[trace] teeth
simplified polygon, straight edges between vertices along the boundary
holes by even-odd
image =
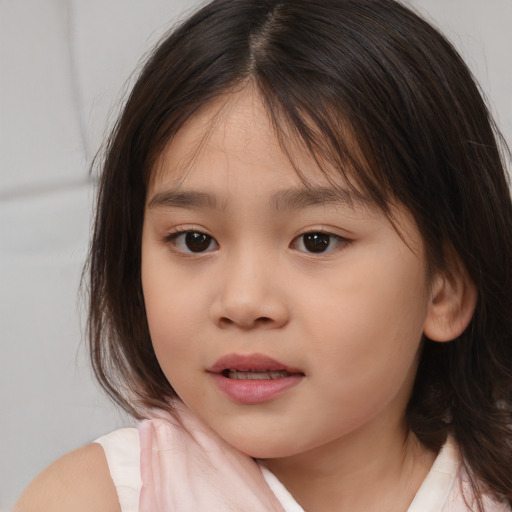
[[[271,380],[283,378],[287,377],[291,375],[288,371],[284,370],[270,371],[242,371],[231,369],[226,372],[228,378],[236,380]]]

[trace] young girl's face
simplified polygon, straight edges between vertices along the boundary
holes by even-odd
[[[286,457],[346,441],[372,444],[375,440],[403,433],[405,410],[417,368],[419,347],[430,304],[423,244],[413,219],[398,205],[393,211],[401,234],[362,194],[342,193],[343,181],[337,177],[341,190],[335,190],[307,153],[297,150],[293,158],[310,185],[306,189],[295,168],[280,147],[265,110],[256,93],[249,89],[231,96],[225,105],[216,104],[196,115],[180,130],[156,164],[148,192],[142,240],[142,281],[150,332],[159,363],[178,396],[223,438],[245,453],[262,458]]]

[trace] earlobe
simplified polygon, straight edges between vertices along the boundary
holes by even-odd
[[[465,267],[457,256],[452,255],[446,269],[435,276],[432,282],[430,300],[424,327],[424,333],[426,337],[434,341],[441,342],[451,341],[461,335],[470,323],[477,303],[477,292],[476,287]]]

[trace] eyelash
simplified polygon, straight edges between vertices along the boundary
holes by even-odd
[[[350,243],[350,240],[335,234],[322,230],[312,230],[299,235],[292,240],[290,247],[295,250],[309,254],[325,254],[340,250]],[[172,244],[178,252],[189,255],[199,255],[207,253],[218,248],[218,242],[211,236],[199,230],[189,229],[177,229],[164,237],[164,242]],[[180,248],[178,245],[182,237],[182,244],[187,244],[186,237],[189,235],[197,235],[195,242],[199,243],[198,249],[201,249],[201,244],[207,244],[204,250],[193,251],[189,246]],[[317,251],[311,250],[307,250],[305,242],[305,237],[311,237],[308,242],[320,249],[326,249]],[[305,250],[297,249],[296,244],[301,244]],[[216,245],[213,249],[209,248],[212,244]],[[335,247],[331,248],[334,241]],[[326,236],[329,240],[324,240]]]
[[[189,251],[179,248],[178,245],[181,236],[184,240],[187,235],[199,235],[207,238],[209,242],[207,248],[211,245],[212,241],[218,248],[218,244],[213,237],[199,230],[189,229],[182,229],[178,228],[173,232],[169,234],[164,238],[164,242],[169,243],[175,247],[178,252],[186,254],[203,254],[210,251],[195,251],[191,250]],[[186,244],[185,240],[182,241]]]
[[[348,244],[350,243],[350,240],[338,235],[322,230],[314,230],[299,234],[289,246],[301,252],[304,252],[308,254],[317,254],[322,255],[341,250]],[[325,248],[326,250],[315,251],[307,250],[302,251],[292,246],[298,243],[305,247],[305,237],[311,237],[309,241],[316,245],[319,249]],[[327,244],[325,247],[325,240],[322,240],[322,237],[328,237]],[[331,247],[334,243],[335,247]]]

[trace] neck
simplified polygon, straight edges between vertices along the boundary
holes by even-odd
[[[333,511],[368,512],[406,511],[433,463],[435,454],[427,450],[420,444],[415,435],[404,428],[403,422],[391,431],[391,435],[383,436],[384,429],[368,427],[364,431],[349,435],[304,453],[280,459],[269,459],[264,462],[285,486],[306,511],[311,512]]]

